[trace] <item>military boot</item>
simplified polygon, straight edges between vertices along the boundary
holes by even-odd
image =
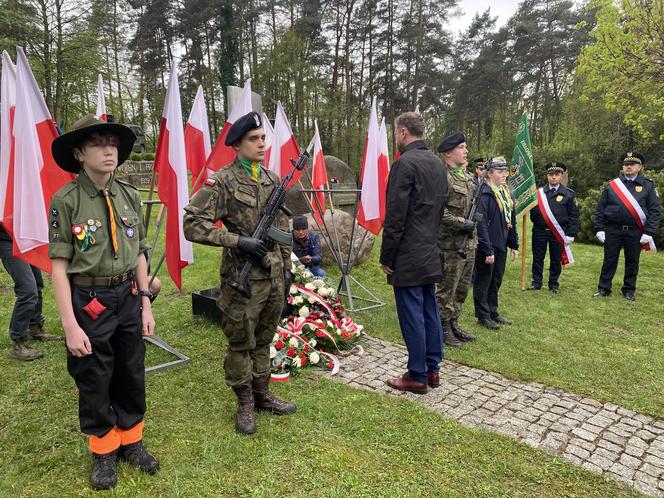
[[[461,341],[473,341],[477,339],[475,335],[465,331],[459,326],[457,319],[451,319],[450,324],[453,335]]]
[[[91,476],[91,485],[94,490],[103,490],[113,488],[117,483],[117,457],[118,451],[117,450],[106,454],[97,454],[93,453],[93,466]]]
[[[238,433],[248,435],[256,432],[256,422],[254,410],[255,403],[251,385],[247,384],[232,387],[237,397],[238,405],[235,421],[235,428]]]
[[[252,385],[256,411],[265,411],[277,415],[284,415],[294,413],[296,410],[296,404],[280,400],[273,395],[269,389],[270,374],[268,373],[266,376],[253,379]]]
[[[30,325],[29,330],[29,335],[31,340],[48,341],[59,341],[64,339],[65,337],[47,333],[43,328],[43,325],[35,323]]]
[[[118,458],[123,461],[125,461],[146,473],[152,475],[156,473],[159,469],[159,461],[145,449],[142,439],[136,442],[131,444],[121,446],[118,452]]]
[[[43,353],[40,351],[32,347],[28,338],[21,338],[14,341],[14,342],[10,356],[15,359],[23,361],[30,361],[41,358],[43,357]]]
[[[450,322],[442,322],[443,330],[444,344],[451,347],[460,347],[462,344],[453,333],[451,327]]]

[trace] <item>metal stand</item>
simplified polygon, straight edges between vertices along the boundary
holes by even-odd
[[[177,360],[146,368],[145,373],[157,372],[169,369],[189,362],[190,358],[181,353],[161,339],[156,336],[146,336],[142,339],[175,356]]]
[[[349,242],[347,262],[343,262],[343,256],[341,252],[341,248],[337,236],[337,241],[338,247],[334,247],[332,239],[323,219],[323,227],[321,227],[314,215],[314,220],[331,251],[337,265],[342,274],[337,289],[338,294],[346,297],[348,304],[346,308],[350,312],[367,310],[385,306],[385,304],[359,281],[350,274],[355,263],[353,255],[355,230],[359,208],[361,189],[346,189],[342,190],[328,189],[300,189],[306,199],[306,194],[323,192],[331,195],[345,193],[355,193],[356,197],[353,219],[353,225]],[[352,285],[354,283],[369,297],[363,297],[357,294],[353,294]],[[313,196],[318,212],[325,212],[324,206],[320,206],[317,196]],[[362,301],[370,304],[366,306],[355,307],[355,301]],[[336,228],[332,210],[332,220],[333,228]],[[366,231],[359,247],[361,248],[366,236]]]

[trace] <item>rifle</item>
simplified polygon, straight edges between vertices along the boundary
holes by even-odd
[[[314,141],[312,140],[306,150],[302,151],[297,161],[291,160],[293,167],[291,171],[272,192],[268,200],[259,222],[252,236],[267,244],[268,240],[284,245],[292,245],[292,234],[272,226],[279,209],[289,217],[293,214],[284,204],[287,187],[296,172],[304,169],[314,146]],[[249,278],[253,266],[258,263],[266,269],[270,267],[270,261],[266,256],[259,261],[254,255],[247,255],[245,263],[237,279],[230,282],[230,287],[236,290],[246,297],[251,297],[251,288]]]
[[[493,162],[493,156],[490,156],[485,164],[485,167],[483,176],[479,178],[479,183],[476,189],[466,221],[471,221],[476,223],[482,220],[482,214],[477,212],[478,205],[480,200],[482,187],[485,181],[487,173]],[[459,254],[465,255],[464,249],[469,237],[473,234],[466,233],[459,250]]]

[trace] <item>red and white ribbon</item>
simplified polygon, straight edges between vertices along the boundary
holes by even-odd
[[[298,291],[306,297],[312,299],[327,312],[330,316],[330,320],[338,326],[339,321],[338,317],[336,313],[326,300],[316,293],[310,290],[303,286],[296,284],[294,284]]]
[[[633,217],[637,225],[642,232],[645,231],[645,227],[647,220],[647,216],[637,201],[632,194],[627,188],[620,178],[617,178],[609,181],[609,186],[620,200]],[[642,249],[646,251],[655,251],[657,250],[653,239],[649,242],[641,245]]]
[[[562,263],[564,267],[569,266],[574,263],[574,260],[570,245],[566,243],[566,234],[557,220],[554,215],[549,204],[548,199],[543,188],[539,188],[537,191],[538,206],[543,218],[553,235],[563,248],[561,256]]]

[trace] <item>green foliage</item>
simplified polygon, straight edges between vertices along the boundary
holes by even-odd
[[[130,155],[130,160],[133,161],[141,161],[142,159],[142,155],[141,153],[133,152]]]
[[[155,157],[155,153],[150,152],[146,152],[142,154],[142,160],[147,161],[154,161]]]
[[[601,192],[599,189],[591,189],[581,198],[577,198],[577,202],[579,209],[579,214],[580,228],[576,237],[576,241],[585,243],[598,244],[595,236],[596,232],[594,228],[594,217]]]

